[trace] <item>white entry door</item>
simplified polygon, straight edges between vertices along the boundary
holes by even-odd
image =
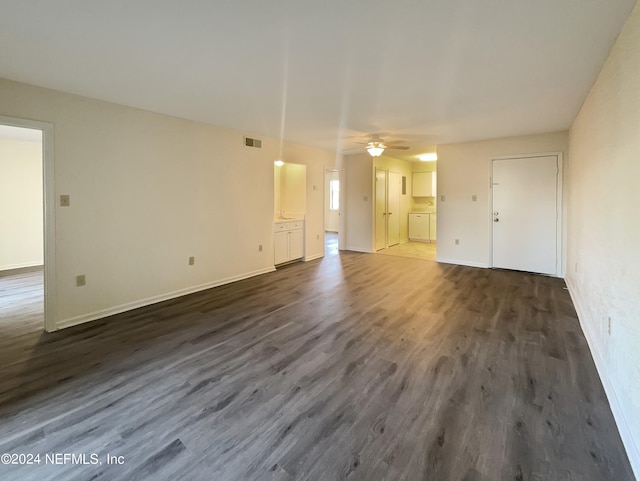
[[[559,275],[559,216],[561,211],[560,186],[560,160],[558,155],[550,155],[536,157],[497,159],[492,161],[492,201],[493,267],[553,275]]]
[[[387,242],[388,246],[399,244],[400,240],[400,206],[401,184],[401,174],[389,171],[388,176],[387,216],[388,230]]]
[[[387,219],[386,204],[387,200],[386,195],[387,171],[376,169],[375,182],[375,250],[383,249],[387,247],[387,241],[386,237],[387,229]]]

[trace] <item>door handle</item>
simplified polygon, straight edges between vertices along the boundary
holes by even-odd
[[[492,213],[496,216],[500,214],[499,213],[498,211],[494,211],[494,213]]]
[[[499,222],[499,218],[495,217],[497,218],[494,218],[494,222]]]
[[[393,212],[389,212],[388,215],[391,215],[392,213]]]

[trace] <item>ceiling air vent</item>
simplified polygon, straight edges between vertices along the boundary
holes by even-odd
[[[244,137],[244,145],[248,147],[261,148],[261,140],[247,137]]]

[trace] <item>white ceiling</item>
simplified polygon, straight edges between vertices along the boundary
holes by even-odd
[[[568,129],[636,0],[269,0],[112,0],[100,2],[81,0],[0,0],[0,76],[20,81],[231,128],[332,150],[357,147],[353,137],[381,131],[390,139],[405,139],[413,149],[396,156],[410,159],[438,144]]]

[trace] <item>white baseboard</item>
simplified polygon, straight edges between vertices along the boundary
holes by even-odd
[[[637,479],[640,479],[640,453],[632,432],[629,427],[625,414],[618,399],[614,386],[609,377],[593,333],[586,321],[587,316],[581,305],[576,291],[577,291],[570,278],[565,279],[570,295],[578,315],[579,322],[586,339],[598,373],[602,383],[614,417],[621,438],[632,468]]]
[[[0,266],[0,271],[11,270],[26,268],[32,267],[43,266],[43,262],[44,261],[40,260],[38,261],[34,261],[30,262],[13,264]]]
[[[442,263],[459,265],[473,267],[485,268],[489,268],[489,265],[482,263],[462,260],[448,259],[444,258],[440,258],[436,256],[436,262]]]
[[[105,309],[67,319],[62,320],[55,322],[56,330],[74,326],[106,317],[172,299],[237,281],[263,274],[275,271],[275,266],[266,268],[211,282],[167,293]]]
[[[375,251],[369,248],[362,247],[356,246],[346,246],[344,250],[366,253],[375,253]]]

